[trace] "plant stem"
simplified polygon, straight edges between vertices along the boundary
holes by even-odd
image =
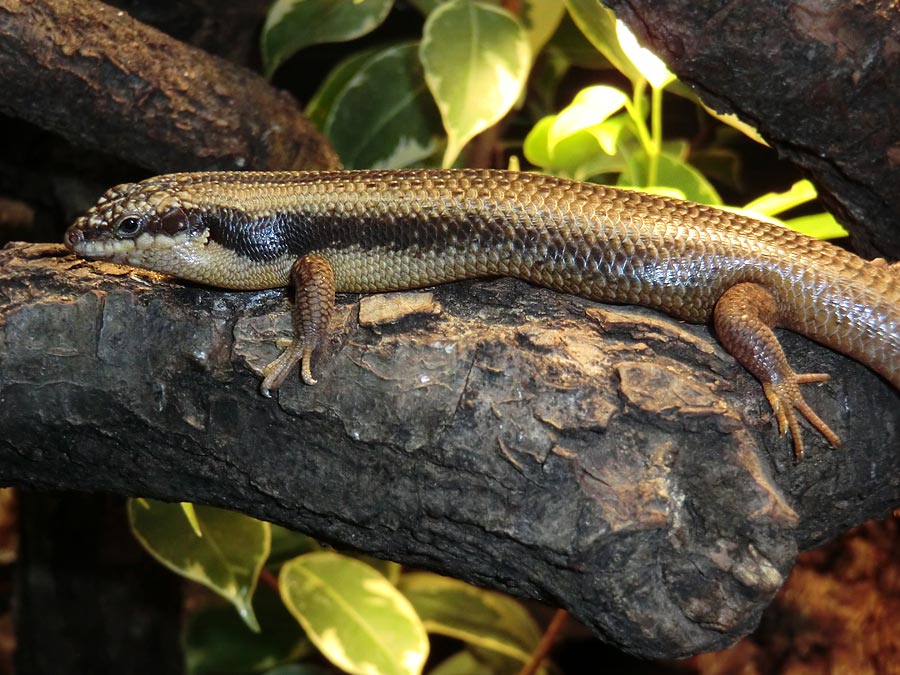
[[[648,82],[644,79],[640,79],[634,82],[632,101],[626,101],[625,107],[633,123],[641,145],[648,159],[647,187],[655,184],[657,171],[657,160],[659,152],[658,147],[647,126],[644,113],[645,89]],[[635,175],[633,179],[638,182],[639,178]],[[652,108],[651,117],[655,114]]]
[[[663,87],[651,87],[651,110],[650,108],[651,119],[652,153],[648,153],[649,158],[648,167],[648,184],[652,186],[657,184],[658,176],[658,162],[661,151],[662,143],[662,103]]]
[[[565,610],[559,609],[555,613],[540,642],[531,655],[529,660],[518,673],[518,675],[532,675],[537,672],[547,655],[564,624],[568,615]]]

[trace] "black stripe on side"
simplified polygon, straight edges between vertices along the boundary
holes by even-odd
[[[244,211],[231,209],[218,209],[214,211],[200,211],[193,214],[209,231],[210,239],[224,248],[231,250],[250,261],[263,262],[276,259],[292,251],[292,234],[296,234],[296,228],[292,228],[285,214],[279,214],[255,220]]]
[[[199,210],[189,214],[209,230],[211,240],[251,261],[264,262],[288,255],[299,256],[312,251],[341,250],[353,247],[357,250],[443,252],[455,248],[467,248],[473,244],[486,249],[507,244],[511,239],[517,244],[514,248],[521,252],[534,246],[536,237],[535,223],[526,218],[519,219],[515,215],[483,208],[449,207],[445,205],[438,212],[425,208],[409,210],[402,217],[389,213],[362,217],[333,214],[290,211],[254,219],[250,213],[237,209]],[[554,259],[565,253],[566,241],[557,234],[546,243],[548,257]]]

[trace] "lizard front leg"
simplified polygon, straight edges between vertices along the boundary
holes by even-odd
[[[267,397],[279,388],[298,361],[303,382],[311,385],[317,382],[311,372],[310,362],[313,352],[328,335],[330,321],[334,311],[335,293],[335,281],[333,269],[325,258],[316,254],[307,254],[297,259],[292,266],[290,275],[295,296],[292,314],[294,331],[293,341],[282,354],[263,369],[264,378],[259,390]]]

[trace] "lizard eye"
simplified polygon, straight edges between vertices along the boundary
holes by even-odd
[[[132,216],[123,216],[116,224],[115,228],[117,235],[124,237],[132,237],[138,233],[141,229],[141,221],[138,217]]]

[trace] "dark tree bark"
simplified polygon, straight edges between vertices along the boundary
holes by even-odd
[[[807,170],[821,189],[821,197],[850,230],[856,249],[862,253],[900,259],[900,96],[900,15],[893,1],[864,2],[860,0],[714,1],[604,0],[681,79],[694,88],[705,102],[717,110],[735,113],[758,128],[768,142],[784,156]]]
[[[290,380],[274,401],[258,395],[258,369],[275,355],[274,338],[290,334],[285,292],[233,293],[158,281],[159,276],[66,257],[59,248],[20,245],[0,252],[0,482],[37,488],[73,489],[201,502],[235,509],[339,544],[566,607],[603,638],[645,657],[683,655],[724,646],[751,630],[792,565],[796,553],[890,508],[900,500],[900,394],[861,365],[791,334],[782,336],[792,363],[801,371],[833,373],[833,382],[805,389],[810,402],[840,433],[846,446],[836,451],[806,428],[807,459],[795,466],[789,441],[778,437],[759,385],[711,340],[706,327],[679,324],[650,311],[603,306],[507,280],[447,285],[428,295],[375,296],[341,303],[332,343],[313,363],[321,384],[310,388]]]
[[[185,44],[130,18],[127,14],[94,0],[51,2],[44,0],[0,0],[0,79],[3,83],[0,110],[56,132],[78,145],[101,150],[157,172],[209,169],[333,169],[340,163],[330,145],[305,118],[290,95],[278,91],[258,75]]]

